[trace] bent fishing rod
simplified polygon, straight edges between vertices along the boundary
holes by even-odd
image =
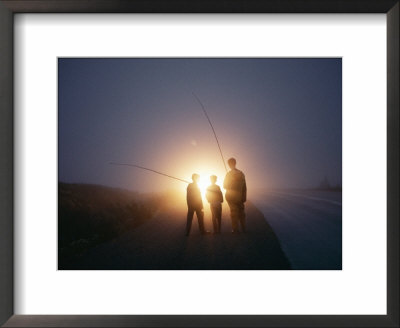
[[[189,183],[190,183],[189,181],[172,176],[155,170],[141,166],[133,164],[121,163],[111,162],[108,164],[113,165],[124,166],[128,166],[137,168],[149,171],[157,174],[171,178],[182,182]]]
[[[200,100],[194,92],[192,92],[193,95],[197,101],[200,105],[202,109],[202,110],[206,117],[212,130],[218,147],[224,166],[226,172],[228,171],[226,165],[221,148],[219,141],[212,123],[206,111],[204,106]]]
[[[204,114],[206,117],[214,135],[224,166],[226,172],[228,171],[225,162],[220,144],[216,133],[213,125],[203,104],[194,92],[192,92],[193,95],[197,101],[200,105]],[[169,175],[152,169],[137,165],[133,164],[123,163],[110,162],[109,165],[128,166],[133,167],[149,171],[157,174],[177,180],[182,182],[189,183],[191,183],[189,181]]]

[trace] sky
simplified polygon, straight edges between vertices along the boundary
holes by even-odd
[[[237,168],[245,172],[248,189],[273,188],[308,188],[317,186],[326,176],[332,185],[341,184],[342,178],[342,62],[340,58],[174,58],[58,58],[58,149],[59,181],[73,183],[90,183],[147,192],[186,187],[184,183],[133,167],[109,165],[110,162],[130,163],[146,167],[190,181],[191,173],[199,173],[206,184],[211,173],[218,176],[217,184],[221,184],[226,171],[211,128],[193,93],[201,100],[214,126],[225,160],[231,157],[237,158]]]

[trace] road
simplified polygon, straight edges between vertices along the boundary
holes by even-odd
[[[293,269],[308,270],[340,270],[342,266],[342,209],[341,192],[301,191],[280,190],[259,193],[251,199],[257,207],[263,214],[277,236],[285,253],[289,260]]]

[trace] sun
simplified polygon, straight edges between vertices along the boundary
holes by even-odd
[[[206,163],[199,163],[199,166],[193,170],[192,168],[186,169],[184,173],[180,175],[183,176],[188,183],[192,183],[192,174],[198,174],[199,178],[197,182],[197,185],[201,193],[203,201],[207,200],[206,199],[206,194],[207,188],[212,184],[209,178],[213,175],[217,176],[216,184],[223,190],[223,182],[225,174],[224,171]],[[187,189],[187,185],[182,185],[182,191],[186,193]]]
[[[206,193],[207,189],[211,184],[210,178],[211,174],[205,174],[201,175],[199,180],[198,182],[198,186],[200,190],[201,194],[204,199],[206,199]],[[220,184],[221,181],[218,176],[216,184],[220,186],[222,189],[222,187]]]
[[[199,188],[203,197],[205,197],[205,195],[207,188],[211,183],[208,177],[209,176],[200,176],[198,183]]]

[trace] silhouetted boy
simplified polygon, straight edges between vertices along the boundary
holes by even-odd
[[[220,233],[221,231],[221,222],[222,208],[223,196],[220,187],[216,184],[217,176],[213,175],[209,178],[212,184],[207,188],[206,194],[206,198],[210,205],[212,216],[213,229],[215,234]]]
[[[200,177],[198,174],[193,174],[192,177],[193,183],[190,183],[187,188],[187,199],[188,211],[187,215],[186,236],[189,235],[191,228],[194,212],[196,212],[197,217],[199,226],[200,234],[206,234],[204,226],[204,219],[203,206],[202,199],[199,187],[198,187],[197,183]]]
[[[228,160],[228,164],[231,170],[227,173],[224,182],[224,189],[226,189],[225,197],[227,201],[230,208],[232,224],[232,233],[238,233],[238,223],[240,222],[242,233],[246,231],[244,204],[246,202],[247,194],[247,188],[245,179],[245,175],[241,171],[236,168],[236,161],[233,157]]]

